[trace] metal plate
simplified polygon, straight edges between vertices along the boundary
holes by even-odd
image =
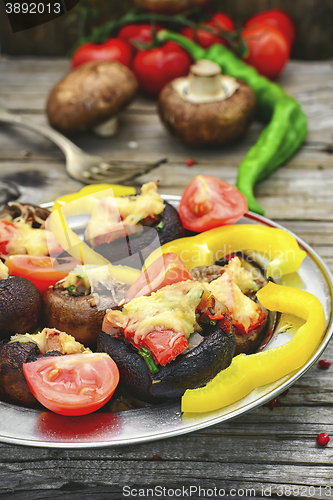
[[[246,397],[234,404],[216,411],[202,414],[182,414],[180,410],[180,402],[139,409],[113,413],[100,412],[80,417],[64,417],[47,411],[43,412],[24,408],[0,402],[0,442],[43,447],[72,448],[91,448],[141,443],[184,434],[232,419],[269,401],[290,386],[310,368],[321,355],[333,334],[332,315],[333,292],[331,274],[321,258],[304,242],[294,235],[300,246],[307,254],[298,273],[284,277],[279,283],[304,289],[317,296],[324,308],[326,320],[326,330],[317,351],[300,370],[272,384],[258,388]],[[266,226],[284,228],[263,217],[249,213],[239,222],[251,224],[261,224]],[[179,202],[179,196],[164,196],[164,198],[176,207]]]

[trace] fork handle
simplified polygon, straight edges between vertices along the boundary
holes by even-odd
[[[74,152],[80,152],[83,151],[74,144],[74,143],[58,132],[50,127],[46,125],[42,125],[23,116],[10,112],[5,109],[0,107],[0,122],[11,123],[9,124],[19,125],[32,130],[48,138],[58,146],[64,153],[66,157],[70,154]]]

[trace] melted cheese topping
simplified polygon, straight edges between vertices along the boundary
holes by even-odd
[[[13,222],[9,224],[1,226],[0,236],[2,241],[8,240],[5,256],[10,255],[27,254],[37,256],[45,256],[50,254],[54,251],[61,251],[61,249],[55,238],[51,232],[44,229],[32,228],[30,225],[23,222]]]
[[[92,213],[85,232],[85,238],[90,241],[99,236],[110,232],[123,231],[123,226],[136,226],[142,220],[150,216],[155,216],[161,214],[164,210],[164,204],[163,200],[157,191],[157,184],[154,182],[150,182],[143,185],[141,189],[141,194],[137,196],[121,197],[108,197],[97,200],[93,208]]]
[[[233,324],[239,324],[243,326],[245,332],[247,332],[258,322],[262,315],[262,310],[259,304],[258,304],[245,295],[237,284],[237,280],[240,280],[241,276],[237,271],[240,264],[238,257],[234,257],[229,265],[225,266],[225,272],[217,279],[211,282],[205,284],[206,288],[221,302],[226,305],[231,315]],[[239,263],[235,262],[236,258]]]
[[[36,334],[17,334],[10,339],[11,342],[33,342],[37,344],[42,355],[52,351],[58,351],[63,354],[71,354],[87,352],[91,352],[90,349],[84,347],[81,343],[77,342],[73,336],[55,329],[45,328],[42,331]]]
[[[237,257],[233,257],[225,267],[228,273],[228,274],[244,294],[250,291],[258,291],[258,286],[254,279],[253,274],[248,270],[242,267],[242,261]]]
[[[74,285],[78,293],[83,293],[87,295],[94,292],[97,284],[101,284],[109,291],[117,285],[112,275],[112,266],[110,265],[101,266],[93,265],[77,265],[62,282],[63,289]]]
[[[134,299],[124,306],[122,312],[118,311],[108,311],[108,319],[124,329],[125,337],[127,332],[134,332],[134,343],[138,344],[140,339],[143,339],[147,334],[155,329],[172,330],[184,335],[188,338],[195,328],[196,324],[196,310],[201,300],[204,289],[202,284],[191,280],[167,286],[153,293],[149,296],[144,296]]]

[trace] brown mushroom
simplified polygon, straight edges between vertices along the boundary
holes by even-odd
[[[211,0],[135,0],[136,5],[150,11],[162,14],[174,14],[186,11],[186,10],[194,8],[201,8],[207,5]]]
[[[50,287],[43,295],[44,313],[44,323],[56,329],[64,331],[68,334],[73,336],[77,341],[93,349],[96,347],[98,335],[101,329],[102,323],[106,310],[117,307],[118,303],[123,299],[128,287],[125,286],[114,289],[112,293],[105,289],[101,289],[101,293],[96,292],[85,295],[81,295],[75,292],[70,294],[60,281],[54,287]]]
[[[3,207],[0,212],[0,220],[10,221],[19,222],[17,221],[28,223],[31,227],[36,228],[45,228],[45,222],[51,212],[47,209],[36,205],[25,203],[21,203],[17,201],[12,201]]]
[[[2,340],[0,343],[0,399],[12,403],[18,404],[22,406],[36,408],[41,408],[41,406],[32,394],[24,375],[23,368],[23,363],[33,362],[41,357],[63,355],[78,353],[88,351],[84,346],[75,341],[75,339],[64,332],[49,328],[45,328],[37,334],[14,335],[8,340]]]
[[[37,327],[41,312],[42,304],[42,299],[35,285],[26,278],[14,276],[10,276],[6,279],[0,279],[0,299],[1,303],[0,312],[0,339],[5,339],[16,333],[32,332]]]
[[[93,61],[78,67],[58,82],[51,92],[47,104],[47,114],[50,124],[56,129],[66,135],[93,129],[97,133],[101,135],[113,135],[117,129],[117,115],[135,96],[138,86],[135,76],[127,67],[116,61]]]
[[[240,80],[221,74],[220,68],[216,63],[206,60],[201,60],[190,67],[190,73],[188,77],[176,79],[164,87],[159,96],[159,114],[162,122],[170,132],[182,142],[190,146],[219,145],[233,141],[244,133],[248,127],[254,115],[255,109],[255,94],[249,86]]]

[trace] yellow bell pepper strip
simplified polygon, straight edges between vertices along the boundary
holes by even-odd
[[[98,199],[110,196],[121,196],[126,194],[135,194],[135,189],[121,186],[114,186],[106,184],[87,186],[77,193],[58,199],[52,212],[47,221],[47,228],[55,237],[62,248],[75,258],[81,261],[83,265],[99,265],[101,266],[110,265],[109,261],[91,248],[83,241],[79,237],[68,225],[67,217],[83,214],[90,214],[93,206]],[[139,270],[127,266],[115,265],[112,268],[112,274],[114,279],[130,285],[134,283],[141,274]]]
[[[182,399],[182,412],[195,413],[213,411],[231,404],[246,396],[255,388],[274,382],[304,366],[314,353],[325,331],[325,315],[322,305],[315,296],[305,291],[272,283],[269,283],[257,293],[258,299],[263,306],[270,310],[295,315],[306,321],[296,332],[293,338],[283,345],[261,352],[249,355],[240,354],[233,359],[231,365],[220,373],[204,387],[186,391]]]
[[[80,191],[62,196],[55,201],[53,206],[52,211],[54,211],[63,206],[73,201],[83,197],[91,196],[92,200],[100,199],[102,197],[108,196],[108,194],[102,192],[111,189],[113,196],[117,197],[135,195],[137,190],[133,187],[117,185],[107,184],[95,184],[93,185],[88,185],[83,187]],[[85,200],[87,203],[87,198]]]
[[[263,252],[264,258],[268,260],[267,277],[280,276],[297,271],[307,253],[300,249],[296,240],[292,235],[281,229],[258,225],[245,224],[229,225],[216,228],[191,237],[182,238],[163,245],[161,249],[162,253],[176,253],[188,269],[202,265],[209,265],[222,258],[237,251],[249,252],[254,251]],[[158,249],[150,255],[145,265],[149,265],[159,256]]]

